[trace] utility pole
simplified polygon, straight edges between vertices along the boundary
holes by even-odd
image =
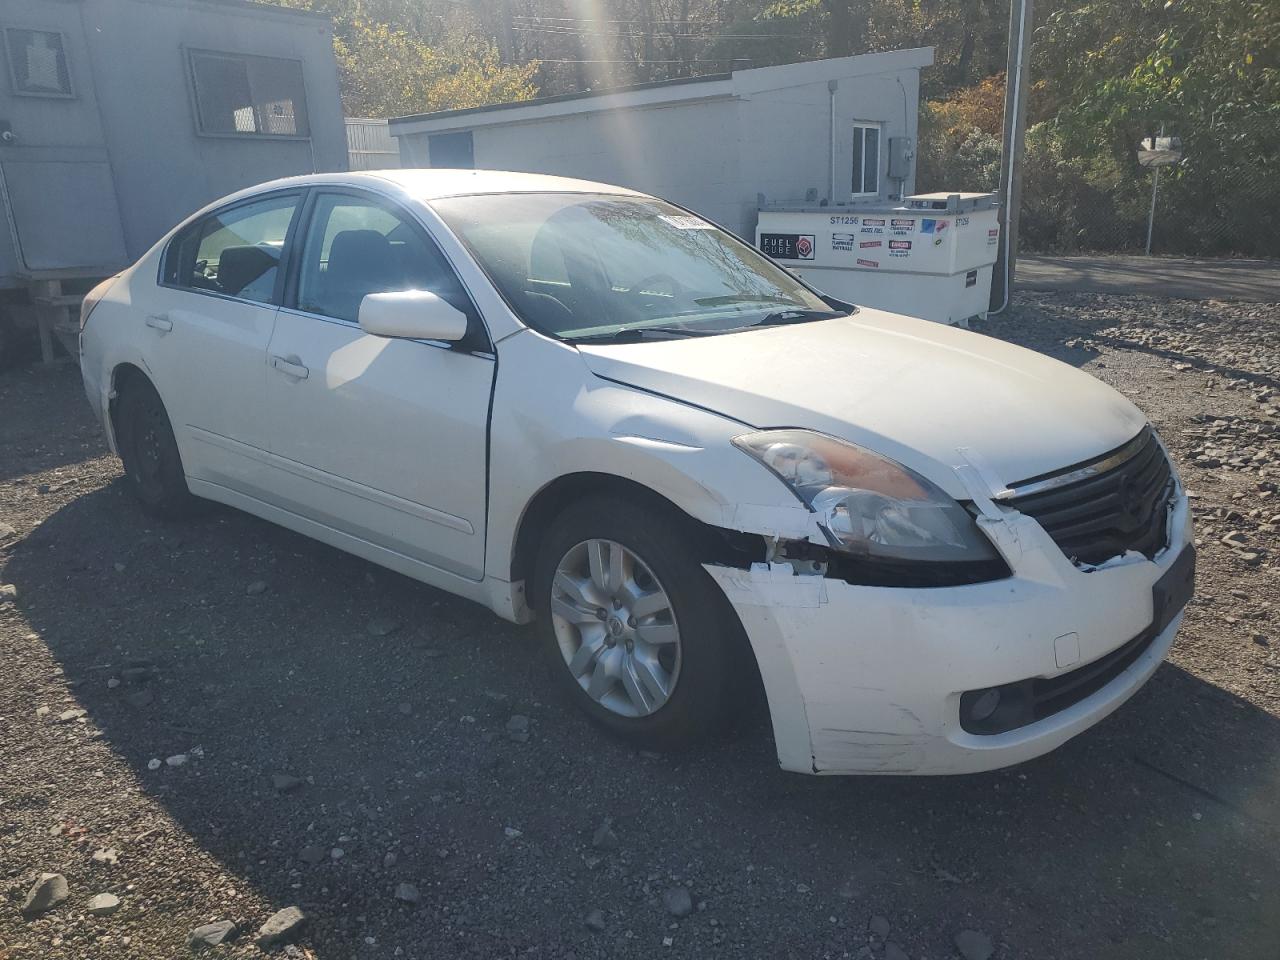
[[[1016,263],[1023,150],[1024,146],[1027,94],[1030,84],[1030,57],[1034,24],[1034,0],[1012,0],[1010,17],[1004,113],[1004,137],[1000,175],[998,216],[1001,226],[1001,242],[993,273],[990,305],[993,312],[999,312],[1007,306]]]

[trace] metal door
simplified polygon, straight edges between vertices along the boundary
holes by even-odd
[[[82,20],[82,4],[76,0],[0,0],[0,185],[7,228],[12,236],[15,264],[0,263],[0,274],[39,278],[110,273],[127,262],[125,241]]]

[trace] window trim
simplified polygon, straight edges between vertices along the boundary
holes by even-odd
[[[293,241],[309,198],[309,188],[294,187],[266,192],[237,200],[209,211],[186,222],[173,232],[166,242],[158,263],[156,283],[159,287],[236,303],[249,304],[266,308],[279,308],[282,304]],[[298,200],[283,241],[281,259],[270,301],[254,300],[196,287],[166,282],[165,273],[171,251],[189,231],[201,229],[206,222],[213,218],[262,201],[296,196]]]
[[[77,89],[67,42],[67,33],[60,29],[36,26],[23,26],[15,24],[8,24],[3,26],[4,44],[4,54],[12,95],[45,99],[66,100],[78,99]],[[9,38],[11,31],[18,30],[58,35],[60,41],[63,60],[66,70],[69,93],[22,90],[19,84]]]
[[[864,191],[851,191],[851,198],[879,198],[882,179],[881,172],[884,145],[883,124],[875,121],[868,121],[854,120],[850,126],[853,131],[863,130],[863,142],[862,149],[851,158],[855,160],[860,156],[865,156],[865,131],[871,129],[877,131],[877,143],[875,173],[875,190],[870,192]],[[858,138],[855,133],[853,143],[856,148]],[[864,167],[863,174],[863,185],[865,185],[866,172]],[[852,168],[850,185],[852,189]]]
[[[306,79],[305,63],[302,59],[188,46],[183,44],[181,48],[185,60],[188,96],[196,136],[207,138],[264,141],[310,142],[312,129]],[[296,63],[299,67],[302,83],[301,90],[308,131],[307,135],[255,132],[228,132],[205,130],[200,110],[200,100],[195,67],[195,57],[201,54],[229,59],[252,60],[272,60]]]
[[[285,249],[284,287],[279,308],[295,315],[360,329],[359,323],[301,309],[297,301],[304,242],[310,231],[317,203],[322,195],[344,195],[370,203],[400,218],[434,250],[453,273],[470,306],[467,334],[460,341],[447,341],[412,339],[416,343],[492,358],[496,357],[493,340],[476,298],[455,264],[419,217],[401,202],[379,193],[341,184],[320,184],[312,187],[301,209],[301,214],[292,225]]]

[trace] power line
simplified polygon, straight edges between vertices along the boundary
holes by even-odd
[[[528,26],[516,24],[511,29],[524,33],[537,33],[555,36],[605,37],[643,39],[648,36],[662,39],[729,40],[790,39],[811,39],[807,35],[767,33],[752,34],[692,33],[674,33],[664,32],[653,34],[630,31],[603,31],[569,28]]]

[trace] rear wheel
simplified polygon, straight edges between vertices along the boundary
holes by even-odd
[[[165,519],[191,515],[199,509],[201,502],[189,492],[179,452],[168,416],[160,397],[151,384],[140,376],[134,376],[122,388],[117,403],[115,424],[117,442],[129,486],[147,512]]]
[[[699,562],[701,553],[685,528],[671,513],[610,496],[579,502],[553,521],[540,546],[533,586],[543,647],[555,681],[580,708],[609,730],[638,744],[661,749],[678,748],[723,730],[732,715],[735,689],[745,672],[740,658],[748,655],[735,614]]]

